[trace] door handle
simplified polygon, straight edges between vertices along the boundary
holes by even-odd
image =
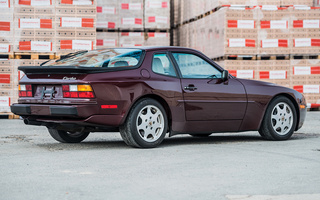
[[[184,87],[185,90],[193,91],[197,90],[197,86],[196,88],[195,86],[191,84],[189,85]]]

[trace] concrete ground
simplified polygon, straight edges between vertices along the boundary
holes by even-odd
[[[132,199],[178,199],[265,200],[320,200],[320,112],[308,112],[307,119],[303,128],[296,132],[290,140],[278,142],[262,140],[257,132],[251,132],[231,134],[215,134],[207,138],[194,138],[188,135],[177,136],[165,139],[163,143],[159,148],[151,149],[137,149],[126,146],[118,133],[93,133],[83,142],[79,144],[61,144],[52,139],[45,127],[25,126],[21,120],[0,119],[0,200],[69,199]]]

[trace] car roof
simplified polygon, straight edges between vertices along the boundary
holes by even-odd
[[[172,50],[176,49],[181,50],[193,50],[195,49],[185,48],[187,47],[173,46],[144,46],[140,47],[140,49],[149,50]]]
[[[176,46],[139,46],[135,47],[117,47],[113,49],[122,49],[120,48],[127,49],[139,49],[147,51],[164,50],[184,50],[193,51],[197,51],[197,50],[189,48]],[[105,50],[103,49],[96,49],[99,50]]]

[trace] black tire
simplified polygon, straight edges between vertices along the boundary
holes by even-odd
[[[260,135],[264,138],[268,140],[286,140],[290,138],[294,132],[297,122],[297,113],[294,105],[291,100],[283,96],[279,96],[272,100],[267,109],[259,131]]]
[[[193,137],[202,137],[200,138],[208,137],[212,134],[211,133],[209,134],[188,134],[191,135]]]
[[[73,133],[61,130],[54,129],[50,128],[48,128],[48,130],[50,134],[53,138],[59,142],[64,143],[79,143],[88,137],[89,133],[90,132],[75,132]]]
[[[124,124],[119,127],[121,136],[126,144],[133,147],[146,148],[152,148],[156,147],[161,144],[167,132],[168,128],[168,121],[167,116],[165,110],[161,104],[157,101],[153,99],[146,98],[138,101],[132,108]]]

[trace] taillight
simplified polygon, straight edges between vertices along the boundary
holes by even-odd
[[[63,97],[66,98],[93,98],[95,97],[91,86],[89,85],[63,85],[62,87],[63,93]]]
[[[31,97],[33,96],[32,91],[32,85],[21,85],[23,84],[19,85],[19,97]]]

